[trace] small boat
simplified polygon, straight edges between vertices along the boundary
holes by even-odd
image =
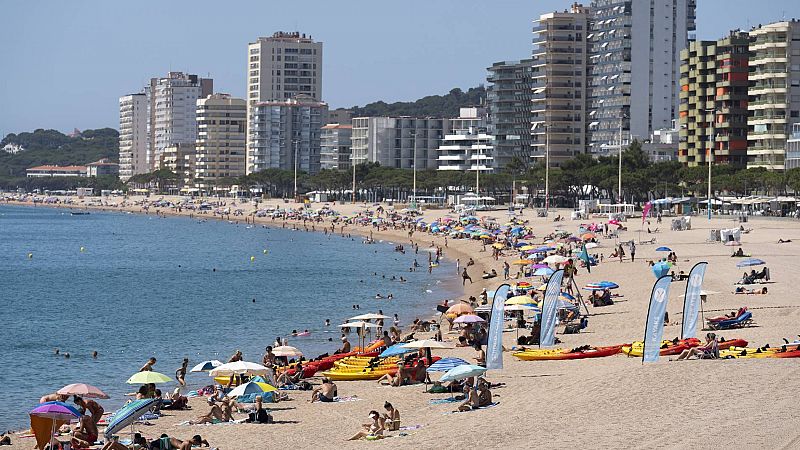
[[[91,213],[87,211],[74,211],[70,213],[72,216],[83,215],[88,215]]]

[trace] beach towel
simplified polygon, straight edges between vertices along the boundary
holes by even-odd
[[[481,407],[477,409],[472,409],[464,411],[452,411],[444,412],[443,415],[446,415],[459,413],[463,413],[475,411],[479,411],[497,406],[500,402],[494,402],[484,407]]]
[[[415,425],[406,426],[402,426],[397,430],[400,431],[409,431],[421,429],[423,426],[424,425],[417,424]]]
[[[459,402],[464,400],[464,398],[458,399],[454,397],[450,398],[446,398],[434,399],[429,400],[429,404],[433,405],[444,404]]]
[[[322,404],[338,403],[345,402],[358,401],[362,400],[362,399],[356,396],[346,396],[344,397],[335,397],[333,401],[334,402],[318,402]]]

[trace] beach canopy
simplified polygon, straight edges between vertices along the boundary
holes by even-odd
[[[756,258],[748,258],[743,260],[742,260],[737,263],[737,267],[741,268],[744,267],[763,265],[767,263],[766,262],[760,259]]]
[[[472,314],[467,314],[457,317],[454,321],[454,323],[481,323],[486,322],[484,319],[476,315]]]
[[[358,315],[347,320],[361,321],[368,320],[389,319],[392,317],[379,314],[372,313],[368,313],[366,314]]]
[[[35,409],[30,412],[31,429],[37,442],[37,447],[42,449],[52,442],[56,430],[66,423],[81,416],[81,414],[72,406],[62,402],[53,401],[40,404]]]
[[[151,408],[155,402],[155,399],[140,399],[132,401],[116,411],[109,420],[110,420],[104,433],[105,437],[108,439],[122,429],[133,423],[137,420]]]
[[[425,370],[428,372],[446,372],[456,367],[464,365],[469,365],[469,362],[457,357],[447,357],[449,358],[444,358],[434,363]]]
[[[426,339],[424,340],[419,340],[401,344],[406,348],[415,349],[426,348],[449,349],[453,347],[441,341],[437,341],[430,339]]]
[[[235,397],[247,395],[252,394],[257,394],[275,391],[278,389],[267,383],[260,382],[254,381],[249,382],[238,386],[232,390],[226,395],[229,397]]]
[[[70,384],[58,390],[56,393],[63,395],[75,395],[86,398],[109,399],[108,395],[98,388],[94,386],[82,383],[77,383],[73,384]]]
[[[207,372],[213,369],[222,365],[223,363],[217,360],[209,360],[200,363],[196,365],[192,368],[190,372]]]
[[[474,312],[473,308],[467,304],[463,303],[457,303],[447,309],[446,314],[453,314],[458,315],[469,314],[473,314]]]
[[[166,375],[157,372],[151,371],[141,371],[143,372],[138,372],[130,377],[126,382],[128,384],[156,384],[172,382],[173,380]]]
[[[663,246],[661,246],[657,248],[656,251],[661,252],[672,252],[672,251],[669,247]]]
[[[487,370],[487,368],[470,364],[456,366],[449,370],[441,377],[440,382],[445,382],[458,380],[484,374]]]
[[[414,349],[405,347],[403,343],[398,343],[393,345],[389,347],[380,354],[379,357],[383,358],[400,355],[413,352],[416,350]]]
[[[222,377],[236,375],[246,375],[250,376],[257,375],[265,375],[270,371],[267,367],[253,362],[239,361],[227,363],[212,369],[209,373],[210,376],[215,377]],[[273,349],[273,353],[277,356],[283,356],[278,354],[274,351],[281,347],[277,347]]]
[[[294,347],[290,346],[281,346],[273,348],[273,355],[281,357],[302,357],[303,353],[298,349]]]

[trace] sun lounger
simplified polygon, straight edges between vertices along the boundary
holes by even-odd
[[[725,329],[740,328],[748,326],[752,324],[752,312],[746,310],[744,313],[733,319],[724,320],[717,322],[709,322],[708,324],[711,329],[720,330]]]

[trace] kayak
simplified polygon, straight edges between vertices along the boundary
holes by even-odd
[[[569,360],[604,357],[614,355],[620,352],[622,345],[598,347],[590,347],[590,349],[574,351],[566,349],[527,350],[511,354],[522,360],[528,361],[551,360]]]
[[[780,349],[774,348],[769,348],[765,349],[757,348],[735,347],[731,347],[720,351],[720,358],[734,358],[739,359],[748,358],[769,358],[774,357],[775,353]]]
[[[699,339],[695,338],[684,339],[676,342],[669,340],[662,341],[660,348],[660,356],[666,356],[679,354],[683,351],[690,348],[701,345]],[[643,342],[639,341],[622,346],[621,351],[629,356],[636,357],[641,357],[643,354]]]

